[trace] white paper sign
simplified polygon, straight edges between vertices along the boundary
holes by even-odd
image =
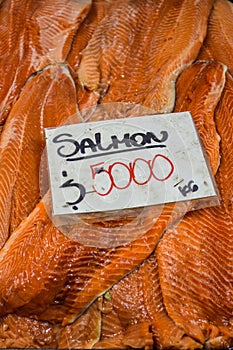
[[[144,116],[140,117],[70,125],[45,130],[53,208],[53,215],[59,215],[116,210],[131,208],[210,197],[217,195],[192,118],[189,112]]]

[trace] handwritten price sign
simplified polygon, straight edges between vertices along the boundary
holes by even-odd
[[[162,115],[153,115],[127,119],[122,119],[71,125],[54,128],[45,129],[51,189],[54,215],[59,215],[116,210],[202,198],[213,197],[217,195],[191,115],[187,112]]]

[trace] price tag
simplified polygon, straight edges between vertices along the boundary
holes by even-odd
[[[53,210],[53,215],[60,215],[117,210],[140,207],[165,203],[198,199],[218,196],[210,173],[194,123],[189,112],[144,116],[140,117],[70,125],[45,129],[48,161]]]

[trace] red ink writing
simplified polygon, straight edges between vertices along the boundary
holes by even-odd
[[[165,180],[169,179],[174,171],[174,166],[171,160],[167,157],[161,154],[156,154],[152,160],[147,160],[143,158],[137,158],[132,162],[126,163],[117,161],[108,166],[107,169],[104,169],[104,162],[97,163],[90,166],[91,170],[92,179],[96,181],[98,174],[104,174],[107,185],[108,188],[103,187],[101,192],[95,185],[92,185],[93,190],[100,196],[106,196],[110,194],[114,188],[119,190],[123,190],[129,187],[133,183],[139,186],[142,186],[147,184],[153,179],[160,182],[167,181]],[[123,172],[124,176],[125,183],[122,185],[118,184],[115,178],[114,174],[117,170]],[[140,175],[135,169],[140,168],[140,164],[147,168],[147,177],[142,180],[140,179]],[[159,171],[162,166],[163,163],[163,172]],[[98,170],[101,169],[101,171]]]

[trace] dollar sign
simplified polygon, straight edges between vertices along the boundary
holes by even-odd
[[[74,182],[74,179],[69,179],[71,180],[68,180],[59,187],[60,188],[69,188],[73,187],[77,188],[80,192],[79,196],[76,201],[71,202],[67,201],[66,203],[69,205],[71,205],[74,210],[78,210],[77,204],[81,202],[84,198],[86,194],[86,190],[84,186],[82,184]],[[65,171],[62,172],[63,177],[67,177],[67,172]]]

